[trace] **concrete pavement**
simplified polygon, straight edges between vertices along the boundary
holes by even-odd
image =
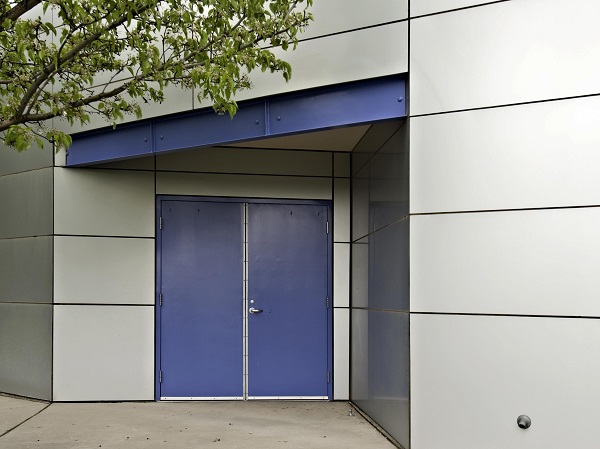
[[[61,449],[114,448],[136,449],[173,448],[223,448],[268,449],[272,448],[363,449],[394,449],[393,445],[355,411],[351,417],[349,411],[352,407],[345,402],[263,401],[233,402],[159,402],[101,403],[46,403],[5,396],[0,397],[0,449]]]

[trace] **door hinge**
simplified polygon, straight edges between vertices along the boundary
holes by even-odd
[[[330,300],[328,296],[326,299],[326,308],[329,309],[330,307]]]
[[[326,225],[326,233],[329,234],[329,223],[327,220]]]
[[[162,302],[163,298],[162,297],[162,293],[160,293],[159,296],[159,305],[162,306]]]
[[[327,382],[329,385],[330,381],[330,371],[327,371]]]
[[[159,383],[162,383],[162,370],[159,370]]]
[[[159,229],[162,230],[163,226],[163,221],[162,217],[163,216],[159,217]]]

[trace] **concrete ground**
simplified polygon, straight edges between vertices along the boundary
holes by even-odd
[[[29,448],[52,449],[115,448],[135,449],[174,448],[221,448],[268,449],[273,448],[392,449],[396,447],[355,411],[350,415],[351,406],[345,402],[252,401],[244,402],[147,402],[125,403],[46,403],[0,395],[0,449],[24,449]]]

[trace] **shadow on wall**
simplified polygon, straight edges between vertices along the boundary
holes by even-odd
[[[373,419],[404,447],[409,448],[409,291],[408,126],[405,120],[374,124],[354,150],[352,158],[352,323],[351,400]]]

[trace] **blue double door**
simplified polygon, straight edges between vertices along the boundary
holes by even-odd
[[[168,199],[159,202],[161,225],[158,250],[159,294],[157,337],[158,397],[165,400],[199,399],[328,398],[330,377],[328,368],[330,356],[329,264],[328,206],[321,204],[288,204],[183,200]]]

